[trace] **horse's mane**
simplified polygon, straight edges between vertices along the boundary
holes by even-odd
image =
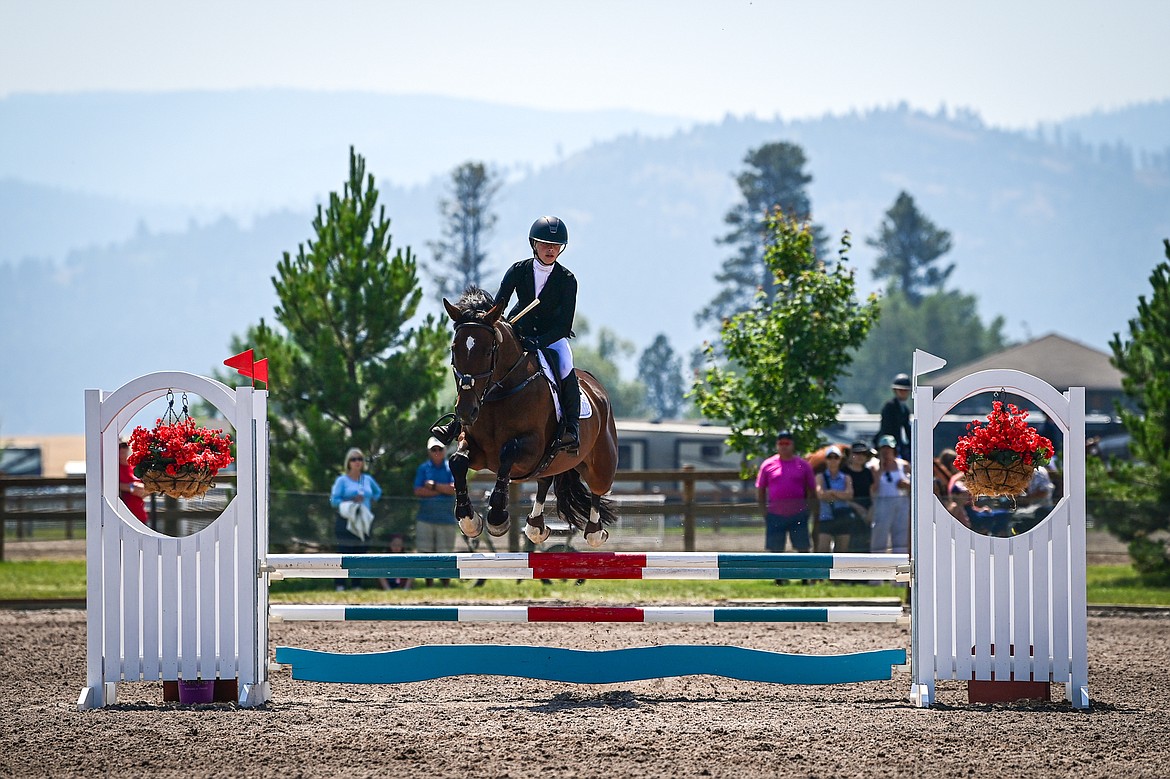
[[[482,321],[486,313],[492,309],[495,304],[494,298],[490,293],[476,285],[472,284],[466,288],[459,299],[454,305],[461,312],[460,321]]]

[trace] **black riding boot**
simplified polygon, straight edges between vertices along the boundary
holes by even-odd
[[[459,421],[452,413],[441,418],[430,430],[431,434],[445,445],[449,445],[461,432],[461,426]],[[451,416],[450,422],[446,424],[441,423],[447,416]]]
[[[559,395],[562,413],[562,431],[556,445],[558,451],[564,450],[575,453],[579,450],[579,421],[581,402],[581,390],[575,371],[570,371],[568,375],[561,381]]]

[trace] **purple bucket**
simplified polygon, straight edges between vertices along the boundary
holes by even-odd
[[[178,686],[179,700],[181,704],[202,704],[214,702],[215,680],[200,680],[192,681],[178,680]]]

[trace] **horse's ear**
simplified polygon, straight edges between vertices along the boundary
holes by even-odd
[[[500,301],[493,306],[484,316],[484,322],[491,325],[494,325],[502,315],[505,307],[505,301]]]
[[[445,298],[443,298],[443,304],[450,318],[454,321],[458,322],[458,321],[462,315],[461,311]]]

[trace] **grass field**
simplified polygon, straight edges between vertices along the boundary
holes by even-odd
[[[362,602],[400,603],[537,600],[573,601],[606,604],[684,603],[781,599],[862,599],[903,596],[905,589],[891,584],[788,583],[778,586],[770,581],[590,581],[580,586],[572,581],[555,581],[550,585],[528,580],[488,580],[483,587],[474,587],[472,581],[454,581],[447,587],[422,587],[422,580],[416,580],[414,590],[380,590],[376,580],[366,580],[366,589],[335,592],[332,580],[298,579],[271,583],[272,601],[313,603]],[[85,561],[22,561],[0,562],[0,600],[61,599],[84,599],[86,595]],[[1116,604],[1127,605],[1170,606],[1170,587],[1145,584],[1130,565],[1091,565],[1088,569],[1088,603],[1101,605]]]

